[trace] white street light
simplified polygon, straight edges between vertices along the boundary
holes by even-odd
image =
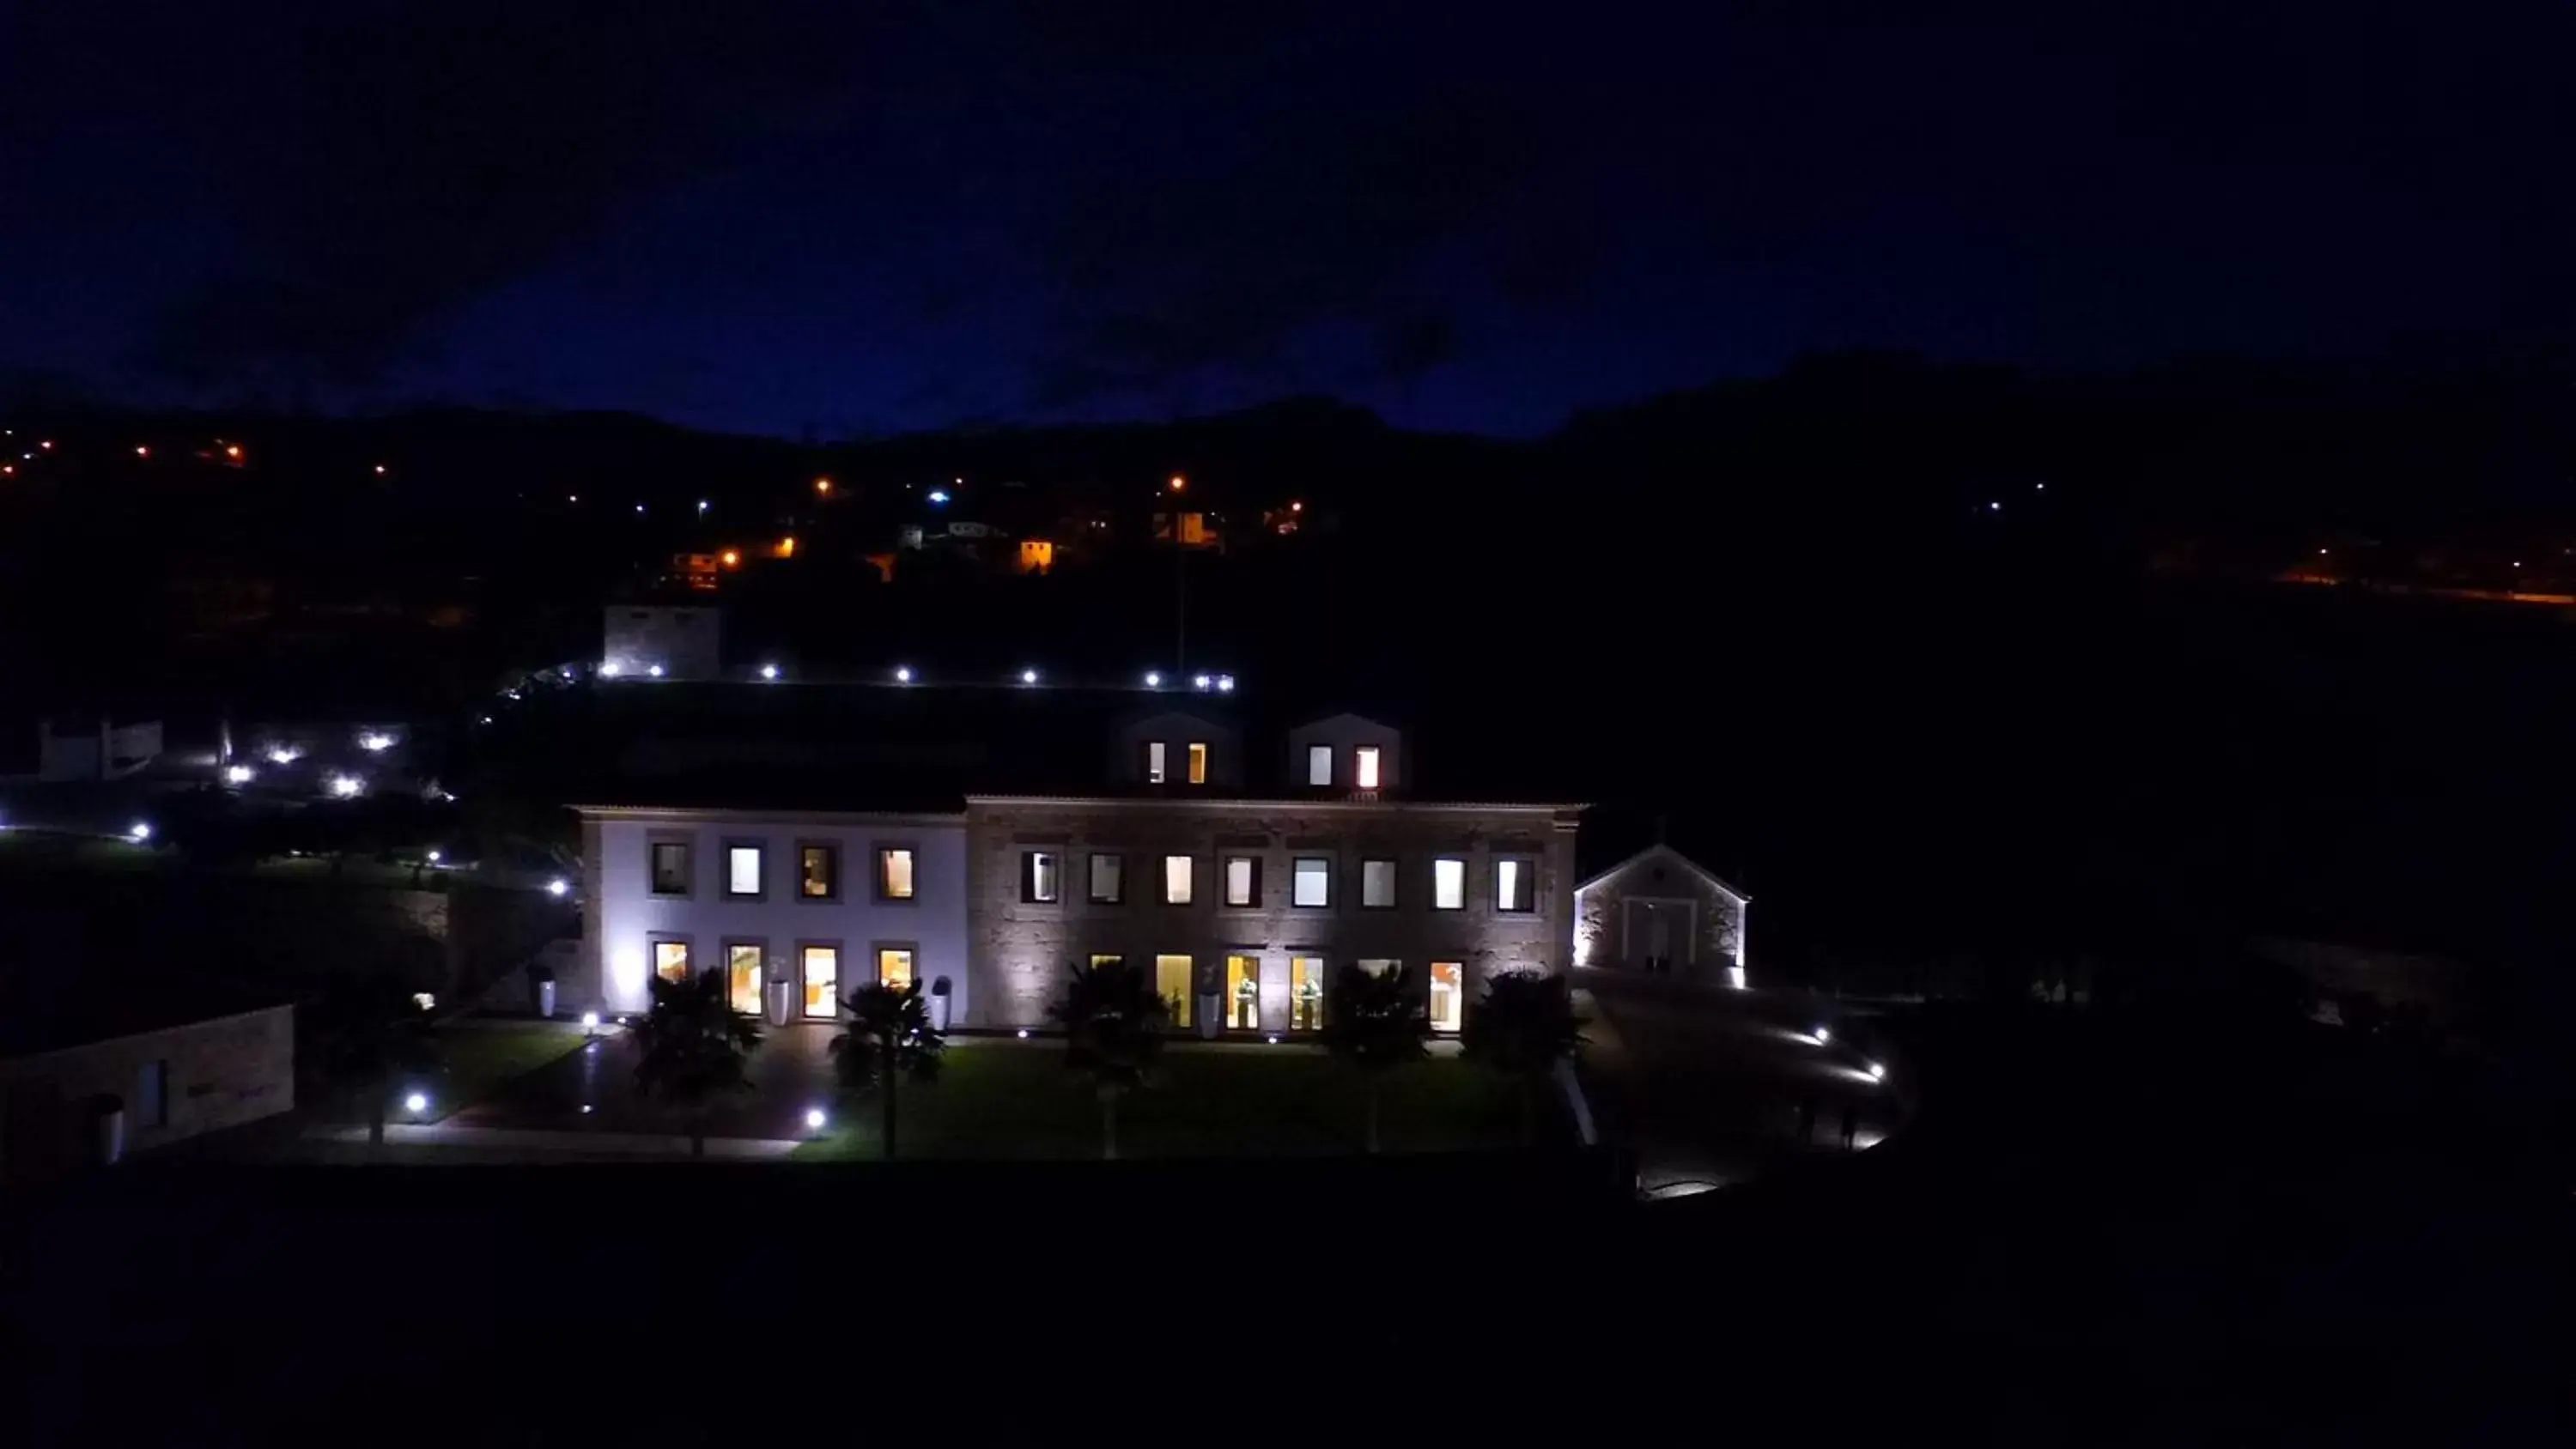
[[[1161,685],[1162,677],[1159,672],[1149,671],[1144,677],[1144,683],[1149,688],[1157,688]]]
[[[1204,691],[1210,687],[1212,681],[1210,676],[1205,674],[1198,674],[1193,677],[1193,686],[1197,689]]]
[[[1231,692],[1235,687],[1235,678],[1229,674],[1222,674],[1217,677],[1216,687],[1219,692]]]
[[[569,884],[562,878],[558,877],[549,881],[546,888],[549,895],[559,898],[566,896],[569,890]]]
[[[1028,1039],[1030,1036],[1030,1031],[1026,1028],[1017,1029],[1016,1035],[1018,1039]]]
[[[1021,671],[1019,678],[1022,685],[1036,685],[1039,680],[1039,672],[1035,669],[1031,668]]]
[[[824,1128],[828,1119],[823,1109],[817,1107],[808,1109],[804,1117],[806,1127],[810,1130],[820,1130]]]

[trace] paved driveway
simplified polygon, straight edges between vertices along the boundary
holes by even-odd
[[[582,1131],[628,1134],[682,1133],[687,1130],[686,1118],[661,1103],[642,1100],[634,1085],[635,1046],[625,1033],[610,1033],[558,1061],[520,1078],[495,1095],[457,1114],[453,1121],[474,1128]],[[815,1135],[804,1124],[807,1110],[829,1104],[832,1080],[828,1049],[835,1028],[803,1024],[766,1028],[748,1069],[754,1090],[718,1104],[708,1115],[705,1128],[711,1137],[782,1139]]]
[[[1586,1064],[1612,1128],[1635,1152],[1641,1189],[1657,1195],[1734,1182],[1806,1153],[1838,1151],[1845,1107],[1856,1111],[1858,1148],[1874,1144],[1901,1119],[1902,1083],[1893,1077],[1882,1085],[1864,1070],[1873,1061],[1883,1061],[1865,1021],[1837,1015],[1832,1005],[1802,992],[1734,991],[1599,971],[1577,971],[1573,978],[1592,1024]],[[1813,1115],[1808,1140],[1801,1142],[1802,1110]],[[1812,1033],[1821,1024],[1831,1033],[1821,1045]]]

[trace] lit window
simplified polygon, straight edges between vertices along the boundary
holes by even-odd
[[[909,847],[879,848],[878,890],[881,900],[911,900],[915,898],[914,853]]]
[[[1385,909],[1394,907],[1396,902],[1397,863],[1393,858],[1363,860],[1361,871],[1362,896],[1361,905],[1364,909]]]
[[[689,846],[686,842],[658,841],[651,845],[651,893],[658,895],[686,895],[690,889]]]
[[[839,949],[834,946],[808,945],[800,950],[804,1017],[829,1020],[838,1015],[837,982]]]
[[[1328,786],[1332,784],[1333,764],[1333,748],[1329,745],[1312,745],[1307,750],[1308,765],[1307,772],[1309,786]]]
[[[733,943],[726,947],[729,1004],[735,1012],[758,1015],[762,1010],[764,947],[757,943]]]
[[[838,897],[837,847],[827,845],[807,845],[799,847],[799,891],[802,898],[826,900]]]
[[[1354,783],[1356,788],[1366,790],[1380,789],[1380,748],[1375,746],[1361,746],[1354,749]]]
[[[1290,1016],[1289,1029],[1293,1032],[1312,1032],[1320,1029],[1325,996],[1324,963],[1321,957],[1291,956],[1290,961]]]
[[[1117,954],[1107,953],[1094,953],[1089,958],[1089,965],[1095,969],[1105,966],[1114,966],[1123,962],[1123,957]]]
[[[654,970],[656,975],[667,982],[686,982],[690,977],[689,947],[687,941],[660,939],[653,942]]]
[[[1146,781],[1151,784],[1163,784],[1166,779],[1166,744],[1161,741],[1153,741],[1146,744]]]
[[[1187,747],[1188,783],[1194,786],[1204,785],[1207,781],[1208,745],[1202,742],[1190,742]]]
[[[1535,864],[1527,859],[1503,858],[1495,862],[1495,910],[1508,913],[1526,913],[1535,911]]]
[[[1165,902],[1169,905],[1190,905],[1193,898],[1193,859],[1186,855],[1168,855],[1163,858],[1164,892]]]
[[[900,990],[909,986],[913,980],[914,952],[908,948],[878,948],[877,953],[877,980],[882,985]]]
[[[1465,994],[1462,963],[1434,961],[1429,967],[1429,1024],[1434,1031],[1455,1033],[1461,1029]]]
[[[1189,955],[1166,955],[1155,956],[1156,990],[1166,1003],[1173,1026],[1186,1028],[1190,1024],[1193,989],[1193,960]]]
[[[1433,907],[1437,910],[1458,910],[1464,908],[1465,861],[1459,858],[1443,857],[1434,860]]]
[[[763,847],[756,845],[729,845],[726,850],[727,868],[727,894],[733,896],[758,896],[763,892]]]
[[[1327,858],[1302,857],[1295,860],[1293,866],[1293,904],[1298,907],[1315,908],[1329,907],[1330,901],[1331,862]]]
[[[1123,898],[1123,861],[1119,855],[1104,853],[1096,853],[1090,856],[1089,867],[1088,898],[1094,904],[1119,904]]]
[[[1041,851],[1024,852],[1021,872],[1022,900],[1031,903],[1053,903],[1059,899],[1059,857],[1055,852]]]
[[[1225,904],[1232,907],[1251,907],[1259,904],[1259,863],[1256,857],[1234,856],[1225,860]]]
[[[1256,1031],[1260,1029],[1260,973],[1258,957],[1233,953],[1226,958],[1226,1027],[1231,1030]]]

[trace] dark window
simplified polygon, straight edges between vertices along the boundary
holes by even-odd
[[[1494,863],[1495,910],[1504,913],[1533,913],[1536,908],[1537,882],[1536,861],[1530,857],[1506,857],[1497,857]]]
[[[1123,899],[1123,858],[1117,854],[1095,853],[1089,857],[1088,899],[1094,904],[1119,904]]]
[[[1362,861],[1361,888],[1361,905],[1363,909],[1392,909],[1397,903],[1397,862],[1391,858],[1369,858]]]
[[[685,841],[656,841],[651,844],[651,893],[658,895],[686,895],[690,889],[690,845]]]

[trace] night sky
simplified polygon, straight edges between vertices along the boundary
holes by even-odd
[[[1696,6],[1049,4],[502,3],[147,6],[15,4],[0,25],[0,365],[11,388],[66,382],[111,401],[375,408],[429,400],[640,410],[699,425],[826,437],[987,421],[1168,417],[1298,393],[1339,394],[1407,425],[1521,435],[1547,430],[1574,408],[1777,367],[1805,351],[1876,346],[2053,369],[2115,368],[2206,352],[2371,361],[2411,355],[2557,354],[2570,334],[2576,6],[2171,0],[2125,5],[1799,0]]]

